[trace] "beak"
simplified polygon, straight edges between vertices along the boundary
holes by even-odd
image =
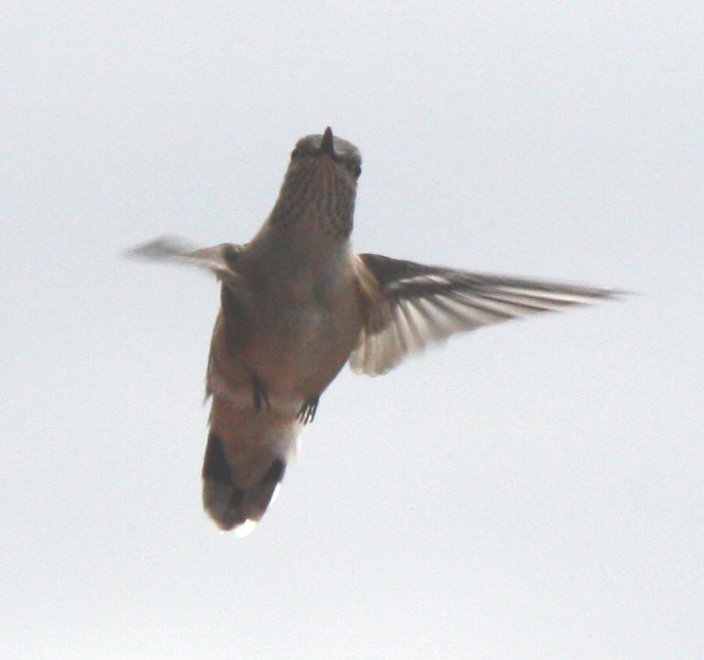
[[[335,153],[334,146],[332,129],[329,127],[327,127],[324,132],[322,140],[318,150],[318,155],[327,155],[335,158]]]

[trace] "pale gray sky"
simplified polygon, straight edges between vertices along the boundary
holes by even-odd
[[[0,655],[4,658],[663,658],[704,656],[704,407],[702,329],[704,322],[704,10],[699,2],[315,3],[6,2],[0,19],[0,198],[4,391],[0,451]],[[511,323],[462,336],[376,380],[343,373],[325,395],[279,496],[255,532],[245,540],[218,531],[200,509],[200,472],[208,409],[201,406],[209,336],[218,304],[217,285],[202,273],[123,260],[121,250],[163,233],[178,233],[202,245],[250,239],[273,204],[293,143],[328,126],[360,147],[364,160],[354,233],[356,248],[430,263],[628,289],[641,294],[626,301]]]

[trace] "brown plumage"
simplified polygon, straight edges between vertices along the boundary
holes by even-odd
[[[301,428],[314,418],[319,398],[347,361],[360,373],[381,374],[396,366],[405,356],[453,334],[521,316],[612,297],[616,291],[518,278],[477,274],[394,259],[373,254],[355,255],[350,244],[357,182],[361,169],[361,154],[350,142],[334,137],[329,127],[324,134],[305,137],[296,144],[277,202],[258,234],[245,246],[226,244],[194,250],[169,239],[157,239],[132,251],[139,256],[185,260],[215,272],[221,283],[221,307],[213,333],[207,376],[207,394],[212,397],[209,433],[203,469],[203,499],[205,508],[221,528],[246,534],[263,515],[281,479]]]

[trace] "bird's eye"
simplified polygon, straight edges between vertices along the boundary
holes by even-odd
[[[354,170],[353,175],[354,173],[355,178],[359,178],[359,177],[361,174],[361,165],[357,165]]]

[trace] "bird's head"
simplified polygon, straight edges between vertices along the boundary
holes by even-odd
[[[361,154],[355,146],[346,140],[334,136],[329,126],[322,135],[311,135],[301,138],[294,148],[276,206],[271,217],[272,223],[281,228],[290,227],[320,229],[334,239],[345,239],[351,234],[357,181],[361,172]]]

